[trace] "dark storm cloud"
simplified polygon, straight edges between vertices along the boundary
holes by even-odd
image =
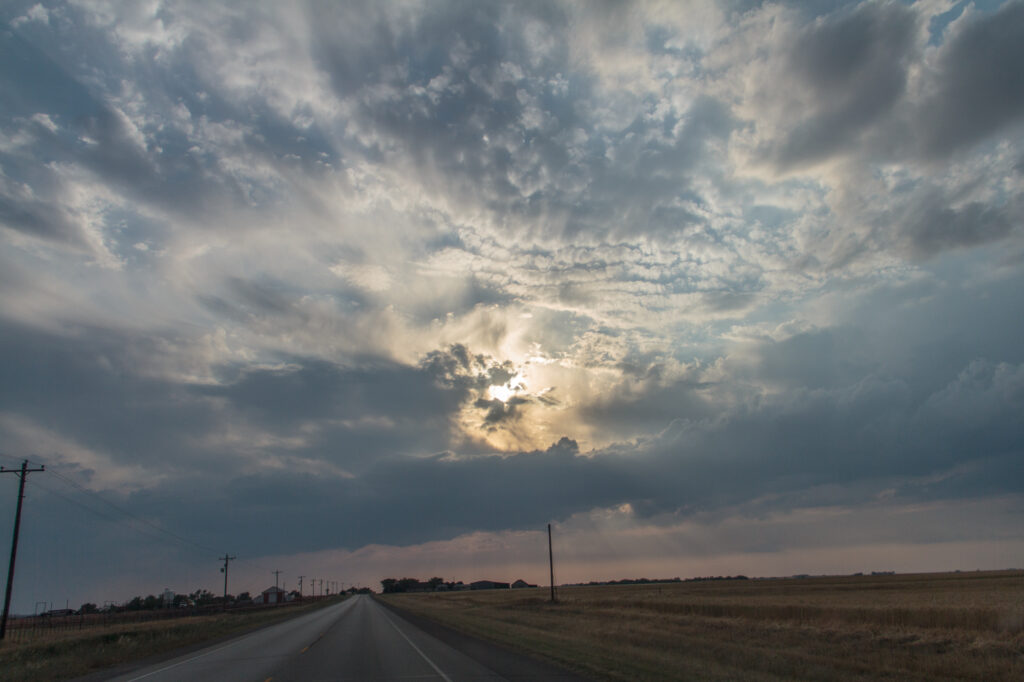
[[[287,358],[284,369],[222,368],[222,382],[215,386],[153,378],[155,367],[148,367],[143,358],[157,356],[187,341],[119,335],[113,332],[83,327],[58,336],[5,322],[0,339],[0,351],[19,360],[0,367],[0,412],[25,419],[81,446],[109,455],[117,465],[145,464],[163,471],[196,465],[222,476],[237,453],[263,448],[257,443],[227,444],[219,439],[225,430],[254,431],[283,438],[295,437],[303,425],[312,424],[319,428],[304,437],[303,445],[284,453],[302,457],[323,458],[342,467],[358,468],[382,452],[439,451],[448,445],[450,419],[473,386],[483,381],[460,370],[447,375],[430,362],[411,367],[374,359],[349,369],[310,358]],[[25,452],[26,457],[48,453]]]
[[[660,365],[656,361],[642,368],[629,365],[622,367],[623,371],[640,380],[631,380],[604,395],[592,397],[587,404],[580,407],[580,414],[590,423],[611,433],[634,434],[649,434],[658,432],[677,419],[698,420],[712,418],[719,412],[706,391],[712,386],[692,376],[682,380],[659,380]]]
[[[7,357],[17,357],[18,361],[1,363],[0,372],[0,412],[28,418],[45,429],[59,425],[58,432],[86,447],[109,452],[121,462],[136,462],[157,465],[163,458],[185,456],[189,449],[185,445],[189,435],[215,428],[217,419],[200,403],[180,400],[185,396],[181,387],[139,374],[134,364],[136,358],[161,351],[159,340],[154,338],[125,338],[105,330],[82,327],[59,336],[5,322],[0,337],[0,351]]]
[[[852,144],[863,131],[890,112],[904,94],[917,17],[912,9],[898,4],[864,3],[852,11],[841,11],[813,22],[798,36],[787,57],[787,64],[802,86],[808,90],[814,103],[810,115],[798,122],[772,152],[773,160],[782,169],[820,160]]]
[[[1019,67],[1024,61],[1024,2],[1008,2],[994,13],[968,18],[965,26],[957,32],[943,48],[935,76],[937,91],[921,104],[919,122],[922,151],[928,158],[940,158],[1021,123],[1024,118],[1024,71]]]
[[[950,249],[968,247],[998,240],[1008,235],[1013,228],[1022,224],[1022,213],[1011,206],[995,206],[972,202],[958,209],[945,207],[940,200],[933,204],[920,206],[909,216],[904,224],[905,234],[915,255],[928,256]]]
[[[885,317],[867,300],[859,326],[803,332],[782,341],[759,341],[742,366],[726,365],[729,381],[702,382],[700,372],[667,381],[655,362],[630,373],[642,381],[635,390],[617,390],[583,410],[587,420],[622,433],[632,427],[647,434],[669,425],[660,435],[582,455],[568,440],[547,451],[492,457],[384,457],[368,462],[356,478],[328,479],[272,473],[249,475],[237,483],[252,507],[218,497],[255,524],[262,513],[278,516],[294,513],[297,532],[290,547],[305,550],[330,546],[323,537],[351,548],[367,542],[402,543],[444,538],[474,529],[536,528],[548,520],[595,508],[630,503],[639,515],[708,513],[757,500],[761,511],[836,504],[861,505],[884,493],[898,501],[945,500],[1021,493],[1022,477],[1014,475],[1024,439],[1024,350],[1008,340],[1024,332],[1020,319],[1008,319],[1000,312],[1015,298],[1018,280],[1009,280],[943,298],[919,284],[876,294],[895,305]],[[420,367],[445,387],[478,390],[507,375],[482,372],[489,360],[458,346],[430,354]],[[318,410],[295,395],[325,393],[315,388],[253,390],[242,380],[230,388],[241,406],[244,394],[281,394],[281,402],[298,401],[297,414]],[[976,332],[967,337],[943,322],[948,314],[963,319]],[[301,521],[300,499],[314,506],[326,519]],[[229,531],[248,538],[241,518]],[[352,519],[339,530],[331,519]]]
[[[763,150],[779,170],[791,170],[850,153],[864,154],[868,161],[917,160],[940,161],[979,142],[1010,131],[1024,120],[1024,76],[1016,65],[1024,59],[1024,2],[1009,2],[994,11],[972,11],[951,28],[949,38],[937,48],[935,64],[922,68],[915,92],[907,90],[907,69],[924,58],[917,40],[920,18],[915,8],[893,3],[863,3],[852,9],[841,8],[811,21],[799,32],[786,57],[787,72],[794,78],[793,85],[809,95],[809,112],[794,122],[781,121],[781,132]],[[775,95],[786,97],[784,89]]]
[[[847,385],[878,370],[878,360],[872,360],[873,349],[869,347],[868,340],[861,330],[853,327],[836,327],[826,330],[818,330],[796,334],[780,342],[767,341],[758,346],[756,375],[759,379],[772,385],[793,388],[819,389]]]
[[[209,542],[221,533],[236,538],[251,554],[260,544],[266,517],[292,529],[273,551],[305,551],[334,546],[357,547],[367,543],[409,543],[445,538],[473,530],[529,529],[582,511],[628,503],[642,516],[666,513],[685,515],[724,508],[771,496],[771,508],[786,510],[810,504],[835,504],[837,490],[846,490],[853,505],[889,489],[912,500],[953,498],[1023,492],[1020,476],[1006,476],[1021,455],[1024,427],[1013,415],[1024,411],[1024,366],[978,362],[964,369],[954,381],[919,402],[901,381],[870,377],[836,389],[798,391],[743,406],[716,417],[677,421],[658,438],[580,456],[576,443],[565,438],[547,450],[496,457],[379,457],[353,479],[272,472],[238,476],[217,492],[197,481],[199,508],[186,512],[202,519],[206,505],[233,509],[232,518],[211,522]],[[158,487],[136,496],[138,504],[151,511],[170,504],[168,491]],[[831,487],[831,499],[814,500],[809,491]]]
[[[442,450],[447,447],[452,425],[450,421],[468,394],[468,387],[461,381],[451,382],[430,363],[412,367],[371,360],[360,366],[348,368],[308,358],[295,358],[282,369],[235,369],[236,377],[225,376],[219,386],[196,386],[189,390],[195,395],[225,399],[228,412],[239,417],[238,421],[255,425],[283,435],[294,433],[303,423],[317,428],[302,448],[291,451],[294,456],[322,459],[356,471],[383,453]]]
[[[782,343],[761,342],[752,367],[733,379],[736,398],[722,400],[721,387],[692,376],[669,382],[654,365],[638,373],[658,387],[637,393],[618,392],[593,416],[596,421],[641,419],[644,432],[669,424],[661,435],[585,454],[567,437],[546,450],[501,456],[408,456],[443,444],[451,416],[473,392],[511,379],[511,368],[459,345],[429,353],[416,367],[376,362],[349,368],[307,358],[290,358],[279,369],[225,368],[217,386],[199,386],[142,378],[133,359],[147,351],[107,333],[81,329],[76,336],[58,337],[6,325],[1,352],[23,361],[3,365],[3,413],[23,416],[124,463],[147,462],[164,476],[127,497],[107,491],[132,509],[206,545],[221,546],[227,537],[246,557],[379,543],[416,543],[471,531],[531,528],[587,510],[629,503],[641,517],[665,513],[683,515],[726,508],[769,496],[771,509],[787,510],[809,504],[859,503],[886,490],[900,499],[929,500],[1023,492],[1020,477],[1012,475],[1024,441],[1024,359],[996,345],[976,343],[971,347],[1007,361],[969,360],[970,348],[933,363],[937,351],[915,353],[917,370],[866,359],[885,348],[884,339],[842,330],[800,334]],[[297,467],[265,468],[252,459],[248,471],[218,445],[196,445],[231,424],[284,436],[300,432],[300,425],[320,426],[315,436],[281,454],[294,464],[322,460],[348,469],[348,473],[302,473]],[[978,327],[1005,341],[1005,330],[996,330],[1003,292],[992,290],[978,309]],[[289,529],[268,546],[265,529],[271,526]],[[767,381],[786,390],[758,391],[757,381]],[[384,429],[371,420],[380,417],[391,419]],[[956,337],[936,341],[957,347]],[[833,490],[821,500],[812,491]]]
[[[505,401],[480,398],[474,402],[474,406],[484,412],[483,421],[485,427],[491,429],[498,425],[516,421],[522,414],[518,407],[529,403],[533,400],[518,396],[514,396]]]

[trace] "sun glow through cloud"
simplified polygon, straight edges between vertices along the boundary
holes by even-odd
[[[650,565],[668,571],[675,557],[699,545],[693,570],[761,557],[779,567],[838,550],[908,542],[939,558],[943,542],[999,544],[1024,517],[1024,423],[1024,102],[1017,65],[1024,63],[1024,2],[677,3],[482,2],[247,3],[245,7],[181,0],[133,3],[12,1],[0,7],[0,352],[0,436],[5,466],[41,456],[85,486],[203,545],[246,556],[416,557],[453,543],[470,575],[474,551],[496,567],[552,521],[580,540],[573,570],[582,580],[587,564],[626,575],[630,543],[642,535]],[[53,533],[53,546],[21,574],[39,594],[70,579],[84,592],[134,545],[115,530],[98,533],[57,503],[33,510]],[[161,585],[178,579],[160,546],[137,550]],[[901,515],[900,535],[878,522],[882,507]],[[267,537],[272,522],[295,530]],[[757,535],[738,530],[758,518]]]
[[[503,385],[493,385],[488,388],[488,394],[491,399],[497,400],[503,403],[507,403],[516,393],[515,389],[511,388],[509,384]]]

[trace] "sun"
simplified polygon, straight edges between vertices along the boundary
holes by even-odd
[[[516,391],[510,387],[511,382],[504,385],[491,385],[488,389],[488,394],[490,399],[495,400],[495,399],[503,403],[507,402],[511,398],[515,395]]]

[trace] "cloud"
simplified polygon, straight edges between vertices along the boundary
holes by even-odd
[[[1021,367],[1022,157],[1017,59],[1021,3],[965,7],[931,3],[609,3],[252,4],[244,9],[182,1],[151,5],[87,2],[10,8],[0,40],[0,243],[0,432],[12,457],[41,456],[137,513],[215,548],[229,539],[248,555],[402,555],[368,546],[516,541],[552,520],[617,529],[603,565],[617,568],[614,545],[646,531],[682,544],[721,537],[731,556],[813,556],[831,509],[844,518],[925,503],[937,510],[906,536],[931,548],[946,511],[970,504],[1016,519],[994,500],[1017,499]],[[856,541],[878,553],[894,535],[865,520]],[[768,542],[736,530],[762,513]],[[269,544],[262,530],[272,519],[290,530]]]
[[[937,202],[929,206],[922,206],[908,222],[908,236],[915,252],[924,255],[931,255],[951,248],[972,246],[998,240],[1008,235],[1016,222],[1018,211],[1006,206],[992,206],[977,202],[971,202],[958,209],[946,207]]]
[[[1012,127],[1019,126],[1024,116],[1024,76],[1014,67],[1024,56],[1022,41],[1024,37],[1024,3],[1008,2],[992,13],[984,14],[968,11],[948,29],[948,35],[936,58],[933,91],[926,96],[920,107],[920,142],[923,153],[930,158],[943,157]]]
[[[912,9],[897,4],[865,3],[852,10],[819,18],[799,32],[785,55],[786,71],[792,74],[802,95],[796,99],[802,103],[811,102],[810,111],[798,116],[795,123],[770,153],[773,163],[782,170],[821,160],[855,144],[862,132],[890,112],[904,94],[915,40],[917,19]]]

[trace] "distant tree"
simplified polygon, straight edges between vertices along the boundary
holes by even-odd
[[[217,596],[205,589],[201,589],[193,592],[189,596],[193,603],[198,606],[205,606],[217,603],[221,600]]]
[[[384,593],[404,593],[424,585],[419,579],[404,577],[398,580],[391,578],[381,580],[382,589]],[[443,579],[437,578],[438,582],[443,582]]]
[[[438,586],[445,583],[444,579],[440,577],[432,577],[427,583],[432,590],[437,588]]]
[[[247,591],[240,593],[237,598],[237,601],[247,601],[251,600],[250,592]]]
[[[418,579],[412,578],[403,578],[398,581],[399,592],[407,592],[414,588],[418,587],[422,584]]]
[[[85,603],[81,605],[79,611],[84,615],[98,613],[98,609],[96,604],[92,603]]]

